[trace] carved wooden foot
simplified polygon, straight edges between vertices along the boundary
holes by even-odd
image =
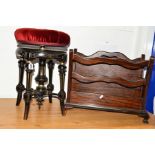
[[[65,105],[64,107],[64,102],[62,102],[60,101],[61,112],[62,116],[65,116],[66,114]]]
[[[25,61],[24,60],[20,60],[18,61],[19,71],[19,82],[17,86],[16,87],[17,92],[18,94],[17,95],[16,106],[19,106],[20,103],[22,98],[22,94],[25,89],[24,85],[23,84],[24,69],[25,65]]]
[[[17,85],[16,90],[18,91],[16,103],[16,106],[19,106],[21,101],[23,92],[25,89],[24,85]]]
[[[149,122],[148,123],[149,117],[150,116],[146,113],[144,116],[143,123],[148,124]]]
[[[32,98],[32,96],[31,92],[26,92],[24,95],[25,105],[24,118],[24,120],[27,120],[28,118],[29,111],[30,107],[30,103]]]
[[[148,124],[149,116],[150,115],[146,112],[144,112],[138,115],[143,118],[143,123]]]
[[[52,93],[48,93],[49,101],[49,103],[52,103]]]
[[[47,88],[48,92],[49,102],[52,103],[52,93],[54,89],[54,84],[53,86],[52,81],[53,73],[54,65],[53,61],[49,61],[48,63],[49,75],[49,85],[48,83]]]

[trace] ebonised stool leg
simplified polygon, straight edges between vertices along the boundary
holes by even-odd
[[[60,101],[61,111],[62,115],[65,115],[65,107],[64,102],[66,98],[66,94],[64,90],[64,86],[65,78],[66,67],[65,64],[60,64],[58,67],[59,74],[60,78],[60,92],[59,90],[58,96]]]
[[[42,104],[43,104],[44,98],[43,100],[44,96],[45,94],[46,96],[46,87],[44,85],[48,80],[46,76],[46,59],[42,58],[40,58],[39,61],[39,65],[38,74],[35,79],[38,84],[38,86],[37,86],[35,95],[37,102],[39,110],[40,109]]]
[[[26,92],[24,93],[25,107],[24,116],[24,120],[27,120],[29,112],[30,104],[30,103],[32,99],[32,93],[33,91],[31,87],[32,81],[32,74],[34,70],[34,65],[32,64],[27,64],[26,73]]]
[[[25,89],[24,85],[23,84],[24,69],[25,65],[25,61],[24,60],[20,60],[18,61],[19,71],[19,82],[17,86],[16,87],[17,92],[18,94],[17,95],[16,106],[19,106],[20,103],[22,98],[22,94]]]
[[[47,88],[48,92],[49,102],[52,103],[52,93],[54,89],[54,85],[52,83],[53,73],[54,65],[53,61],[49,61],[48,63],[49,75],[49,85],[48,83]]]

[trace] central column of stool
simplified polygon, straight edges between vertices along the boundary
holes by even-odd
[[[43,99],[46,94],[46,90],[47,92],[45,85],[44,87],[44,82],[45,84],[48,80],[46,76],[46,59],[40,58],[39,61],[39,68],[37,77],[35,79],[37,83],[38,81],[38,86],[36,87],[35,96],[36,97],[39,108],[39,110],[42,104],[43,100]]]
[[[16,105],[19,106],[23,96],[25,103],[24,119],[27,119],[29,114],[30,104],[33,97],[36,98],[37,103],[39,108],[40,109],[45,97],[49,97],[49,102],[52,103],[52,98],[55,97],[59,99],[60,101],[61,112],[63,116],[65,113],[65,107],[64,103],[66,98],[66,94],[64,88],[65,77],[66,67],[67,56],[66,52],[70,43],[70,39],[69,35],[63,32],[53,30],[39,29],[26,28],[22,28],[15,31],[15,37],[17,41],[17,45],[18,47],[16,51],[16,55],[19,60],[19,82],[16,88],[17,92],[17,98]],[[58,65],[58,69],[60,80],[60,89],[58,93],[53,93],[54,87],[52,82],[53,76],[53,71],[55,63],[59,64]],[[36,89],[32,89],[32,78],[35,64],[38,64],[38,73],[35,79],[37,85]],[[23,85],[24,69],[26,72],[26,86]],[[48,77],[47,79],[46,72],[46,64],[48,67]]]

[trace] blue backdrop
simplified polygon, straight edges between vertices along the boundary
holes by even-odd
[[[146,110],[149,112],[153,113],[154,110],[153,110],[155,107],[152,106],[154,105],[153,102],[155,95],[155,62],[154,64],[151,77],[150,80],[149,86],[148,89],[148,93],[146,103]],[[154,32],[154,37],[152,49],[152,56],[154,56],[155,58],[155,34]]]

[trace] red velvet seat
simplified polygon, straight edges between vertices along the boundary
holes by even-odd
[[[62,47],[69,46],[70,42],[70,36],[67,34],[63,32],[54,30],[41,29],[29,28],[20,28],[16,30],[14,34],[15,34],[16,41],[24,44],[41,45],[57,47]]]

